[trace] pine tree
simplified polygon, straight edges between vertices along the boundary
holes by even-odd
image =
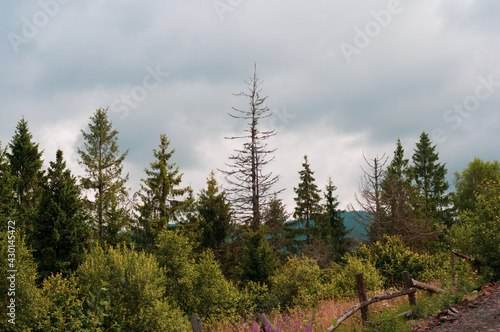
[[[247,82],[249,92],[242,92],[236,95],[249,98],[250,110],[242,110],[233,107],[234,114],[229,115],[234,118],[248,120],[248,127],[244,136],[236,137],[227,137],[227,139],[242,139],[246,141],[241,149],[236,149],[234,154],[229,158],[233,164],[227,164],[230,170],[222,171],[232,188],[228,189],[232,206],[239,221],[246,224],[250,224],[253,230],[257,231],[262,221],[262,209],[266,206],[271,195],[271,188],[278,180],[280,176],[275,176],[270,173],[265,173],[264,168],[273,158],[268,157],[276,150],[268,148],[264,142],[276,134],[275,130],[261,131],[259,121],[273,115],[265,104],[267,97],[260,97],[260,86],[262,82],[257,76],[256,67],[251,82]]]
[[[340,259],[345,253],[349,245],[349,240],[347,236],[349,232],[344,224],[344,219],[342,215],[343,211],[339,207],[340,202],[338,201],[338,197],[333,194],[337,187],[333,185],[332,180],[330,176],[327,183],[324,194],[325,204],[322,206],[324,211],[318,221],[317,232],[318,236],[326,245],[328,249],[330,258],[336,261]]]
[[[170,222],[177,222],[181,220],[183,212],[192,204],[192,200],[183,198],[184,195],[190,192],[190,187],[180,188],[182,180],[182,175],[175,163],[171,163],[170,159],[175,151],[175,149],[169,150],[170,142],[163,133],[160,137],[159,150],[153,149],[153,154],[156,160],[150,163],[150,169],[145,169],[146,178],[142,179],[141,190],[139,197],[141,201],[137,208],[139,213],[138,222],[143,244],[146,247],[155,246],[156,240],[161,231],[166,228]]]
[[[411,182],[411,169],[408,164],[409,160],[404,158],[404,150],[399,139],[398,139],[396,148],[393,159],[387,168],[382,184],[382,200],[385,207],[386,214],[385,219],[380,225],[381,233],[389,235],[395,235],[400,236],[401,240],[407,245],[416,248],[423,248],[425,241],[429,240],[438,234],[432,230],[432,221],[419,210],[414,208],[418,203],[418,188],[414,187]]]
[[[279,261],[275,251],[263,234],[262,229],[257,232],[251,232],[246,240],[247,242],[245,246],[245,254],[240,263],[240,267],[241,271],[240,280],[245,281],[250,281],[262,283],[268,283],[270,275],[274,274]]]
[[[450,200],[446,192],[449,187],[449,185],[445,178],[447,171],[444,164],[439,163],[439,154],[435,151],[436,145],[432,145],[428,135],[424,131],[420,137],[420,141],[416,144],[416,148],[412,157],[413,162],[412,171],[412,176],[414,181],[420,192],[421,201],[419,205],[420,210],[428,217],[432,219],[435,223],[450,222],[449,208]]]
[[[14,218],[16,222],[17,231],[27,236],[29,243],[31,234],[33,230],[31,221],[36,213],[38,206],[41,180],[43,176],[42,166],[44,161],[41,158],[42,154],[39,150],[39,145],[32,141],[33,137],[29,131],[27,122],[23,118],[17,125],[15,134],[9,145],[10,151],[7,155],[10,166],[10,172],[14,178],[15,208],[15,213]]]
[[[38,214],[34,221],[34,231],[33,239],[34,257],[38,263],[40,279],[44,279],[52,274],[60,272],[67,276],[83,262],[85,250],[88,246],[90,237],[90,231],[87,221],[88,217],[85,211],[84,204],[80,197],[80,191],[76,183],[76,179],[66,167],[62,151],[58,150],[56,154],[56,161],[51,163],[43,187],[43,193]]]
[[[200,218],[201,237],[200,242],[202,248],[218,249],[221,244],[225,242],[230,232],[232,219],[231,211],[231,207],[226,198],[226,192],[220,188],[215,178],[215,173],[212,171],[207,181],[207,188],[202,190],[196,203]]]
[[[77,162],[84,167],[86,174],[81,180],[81,185],[88,193],[93,194],[93,200],[86,200],[91,219],[91,224],[96,234],[96,238],[114,245],[120,240],[118,233],[129,225],[130,219],[128,207],[129,201],[128,193],[125,184],[128,179],[128,174],[124,177],[122,176],[123,168],[123,162],[129,150],[120,155],[118,144],[118,131],[114,130],[107,114],[108,110],[100,108],[95,111],[94,115],[90,117],[89,132],[81,131],[84,139],[84,149],[77,148],[80,158]]]
[[[276,252],[280,253],[284,248],[286,242],[285,235],[285,223],[289,220],[290,215],[287,211],[286,207],[282,200],[278,198],[277,194],[270,200],[268,205],[265,209],[263,215],[263,220],[266,227],[266,232],[269,239],[269,242]]]
[[[5,230],[8,221],[11,220],[12,215],[14,211],[14,179],[10,172],[10,168],[7,157],[7,149],[2,147],[0,141],[0,225],[5,226]]]
[[[321,212],[320,199],[320,191],[315,183],[315,179],[313,176],[314,172],[310,168],[308,161],[307,154],[304,157],[303,169],[299,171],[300,178],[300,182],[297,188],[293,188],[297,196],[294,199],[296,204],[294,216],[297,220],[299,228],[305,236],[305,244],[310,245],[315,219],[317,219]]]

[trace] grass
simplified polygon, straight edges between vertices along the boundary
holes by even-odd
[[[419,319],[438,312],[444,307],[456,304],[466,298],[471,298],[475,295],[470,291],[478,286],[470,283],[443,281],[436,285],[447,290],[447,294],[431,294],[424,291],[418,291],[416,295],[417,299],[417,306],[410,308],[407,296],[405,296],[376,303],[369,306],[369,320],[363,324],[359,311],[342,323],[335,331],[342,332],[380,332],[409,331],[415,326],[421,323]],[[323,331],[333,325],[332,318],[337,319],[359,302],[355,299],[339,299],[319,303],[316,307],[309,310],[298,309],[285,313],[272,313],[267,317],[278,331],[285,332],[314,331]],[[249,320],[243,320],[235,324],[228,323],[206,328],[207,331],[228,332],[259,332],[258,324]],[[397,314],[410,310],[411,308],[414,313],[410,319],[402,318],[396,318]],[[378,294],[368,294],[369,297]]]

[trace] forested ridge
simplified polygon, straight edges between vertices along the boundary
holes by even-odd
[[[395,138],[395,152],[365,158],[355,203],[347,210],[365,230],[366,240],[357,242],[344,222],[345,212],[339,206],[334,176],[328,179],[325,188],[318,188],[307,154],[298,168],[299,182],[293,189],[295,205],[290,215],[281,197],[279,175],[267,171],[277,147],[268,146],[268,139],[279,133],[261,128],[260,121],[271,114],[261,93],[261,82],[256,72],[248,82],[248,89],[237,96],[248,101],[248,109],[234,109],[229,120],[246,122],[247,126],[240,136],[226,138],[242,143],[228,159],[225,169],[207,171],[206,187],[195,194],[172,157],[175,153],[166,133],[159,133],[158,147],[153,147],[149,167],[144,170],[139,191],[132,193],[127,189],[128,174],[124,174],[123,165],[129,151],[119,147],[119,134],[109,119],[107,109],[96,109],[89,120],[88,127],[82,129],[83,144],[78,147],[78,161],[85,174],[77,178],[65,163],[64,151],[58,150],[55,156],[45,156],[30,131],[27,118],[18,122],[11,141],[0,145],[0,217],[3,227],[1,234],[1,293],[9,294],[9,265],[15,266],[15,296],[2,296],[2,308],[6,308],[11,298],[15,298],[15,325],[8,322],[8,310],[1,310],[2,329],[21,331],[181,331],[190,329],[188,317],[197,313],[208,328],[214,328],[218,322],[236,322],[251,318],[261,313],[313,306],[321,300],[354,295],[354,273],[364,272],[369,291],[401,285],[401,271],[408,271],[418,280],[433,281],[449,275],[448,252],[453,249],[471,256],[475,262],[462,268],[476,269],[484,282],[500,279],[500,162],[473,158],[460,173],[456,171],[452,185],[446,181],[447,170],[428,134],[422,132],[408,160],[400,140]],[[216,171],[227,178],[226,184],[216,181]],[[9,247],[15,247],[15,256],[9,256]],[[47,168],[43,168],[43,159],[51,160]]]

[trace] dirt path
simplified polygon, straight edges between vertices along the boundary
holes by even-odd
[[[455,306],[448,308],[439,314],[433,316],[428,319],[428,326],[419,325],[413,331],[455,332],[487,332],[500,331],[500,281],[490,285],[481,291],[480,295],[476,299],[469,301],[465,301]]]

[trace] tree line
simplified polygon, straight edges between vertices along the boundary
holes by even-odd
[[[300,181],[294,189],[296,206],[290,216],[280,196],[279,176],[266,171],[275,150],[266,142],[277,133],[272,129],[263,129],[260,121],[272,115],[261,92],[261,82],[256,71],[247,83],[248,90],[237,95],[247,99],[249,108],[244,110],[234,108],[231,117],[248,123],[243,135],[226,138],[242,141],[241,148],[234,150],[225,168],[218,171],[226,177],[228,190],[217,182],[215,171],[209,173],[205,187],[196,194],[183,183],[183,175],[172,159],[175,152],[166,134],[161,134],[137,193],[131,194],[126,186],[129,177],[122,169],[129,150],[120,153],[117,131],[109,119],[107,109],[97,109],[90,118],[87,128],[82,129],[83,145],[78,148],[78,161],[85,173],[77,179],[66,165],[63,152],[59,149],[47,169],[43,169],[43,153],[31,134],[24,118],[18,122],[14,135],[6,147],[0,146],[0,219],[5,230],[8,220],[15,220],[17,241],[30,269],[35,271],[34,287],[41,289],[46,282],[71,283],[76,273],[90,270],[90,256],[118,255],[132,266],[132,259],[146,260],[152,256],[163,272],[158,278],[173,280],[166,292],[176,299],[183,313],[203,312],[203,303],[192,298],[181,300],[184,295],[193,293],[195,285],[203,287],[203,269],[211,269],[216,280],[231,293],[228,279],[243,288],[249,285],[270,285],[276,270],[294,256],[307,257],[323,268],[342,263],[356,245],[344,223],[333,179],[329,178],[323,191],[316,185],[313,171],[306,154],[299,172]],[[499,260],[483,245],[499,245],[498,219],[500,168],[498,161],[486,162],[476,158],[461,172],[454,173],[455,192],[451,192],[446,177],[447,169],[425,131],[416,144],[410,163],[398,138],[392,159],[384,155],[367,159],[356,200],[363,213],[351,204],[349,210],[366,229],[369,243],[383,243],[387,236],[398,236],[404,244],[420,252],[433,252],[452,246],[463,251],[473,250],[483,269],[493,277],[497,276]],[[98,290],[86,292],[87,299],[98,296],[106,286],[84,274]],[[2,253],[7,247],[6,233],[2,231]]]

